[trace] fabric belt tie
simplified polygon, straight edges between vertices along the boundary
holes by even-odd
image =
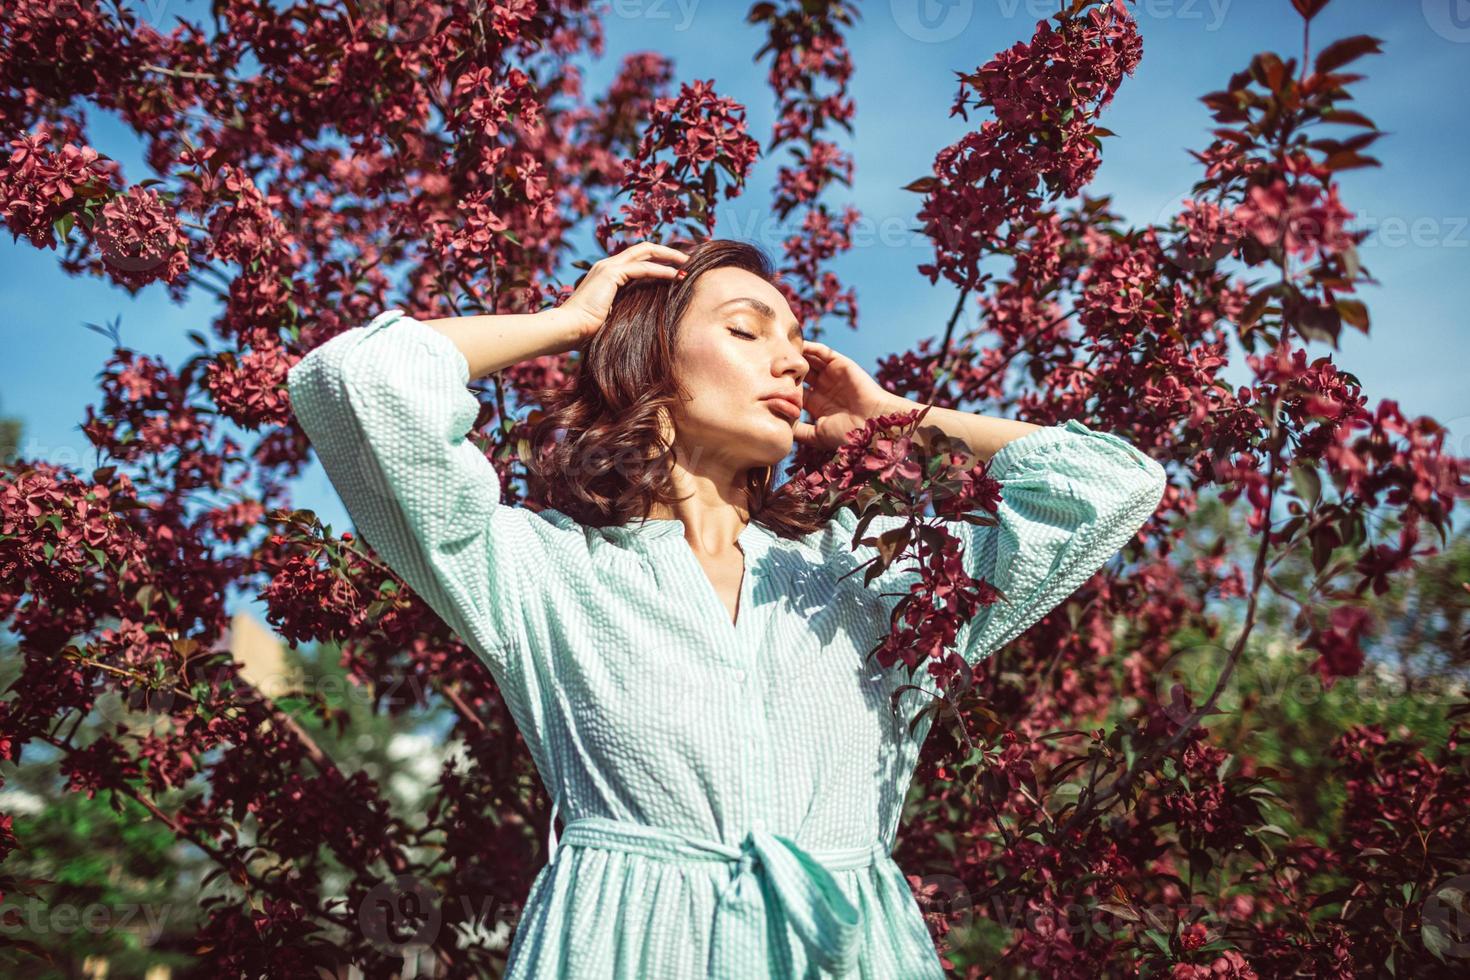
[[[824,970],[841,975],[856,967],[862,936],[862,913],[842,892],[831,872],[865,868],[890,857],[881,841],[862,846],[807,852],[788,837],[758,829],[751,830],[738,847],[631,822],[590,816],[567,822],[561,844],[635,853],[659,859],[726,862],[733,865],[733,876],[720,892],[709,965],[710,976],[722,980],[748,980],[752,966],[749,958],[768,943],[770,918],[777,924],[789,923],[806,948],[808,960]],[[788,975],[795,968],[784,940],[774,949]]]

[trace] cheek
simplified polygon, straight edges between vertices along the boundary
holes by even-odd
[[[691,400],[689,404],[694,413],[702,415],[701,408],[728,411],[733,404],[746,398],[748,390],[752,389],[751,366],[737,356],[737,352],[725,345],[711,345],[685,351],[675,362],[676,375],[689,393]]]

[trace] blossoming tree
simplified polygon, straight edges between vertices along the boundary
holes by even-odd
[[[12,0],[0,28],[0,213],[17,240],[56,252],[65,271],[180,298],[208,290],[218,315],[183,365],[116,346],[82,431],[108,462],[90,473],[22,458],[0,473],[0,615],[18,639],[16,677],[0,704],[0,760],[53,752],[69,789],[138,809],[216,869],[192,950],[204,969],[231,975],[307,975],[351,962],[382,976],[415,944],[444,976],[485,976],[502,960],[504,942],[472,937],[475,910],[437,898],[477,894],[509,908],[529,889],[548,809],[514,728],[479,662],[361,541],[292,506],[288,487],[310,454],[286,398],[285,373],[312,346],[394,304],[428,315],[536,310],[570,291],[557,277],[583,227],[608,251],[639,238],[715,234],[718,202],[739,196],[762,149],[739,104],[650,52],[626,58],[605,93],[587,93],[574,59],[602,52],[599,16],[589,2],[215,3],[210,26],[183,19],[166,36],[119,4]],[[1188,205],[1165,226],[1132,227],[1089,189],[1104,148],[1106,107],[1144,53],[1122,0],[1069,0],[1030,37],[959,76],[952,113],[986,115],[908,186],[934,256],[919,271],[958,290],[954,314],[916,348],[884,357],[878,380],[898,394],[1051,424],[1073,417],[1126,436],[1171,471],[1163,507],[1112,566],[974,672],[946,648],[961,620],[995,598],[926,527],[926,517],[994,503],[984,471],[908,416],[875,420],[832,457],[797,452],[789,477],[836,504],[907,514],[910,525],[882,543],[885,562],[919,561],[922,577],[876,657],[933,693],[934,728],[900,848],[956,972],[1069,977],[1145,970],[1177,976],[1354,975],[1396,956],[1399,970],[1428,975],[1467,951],[1443,910],[1467,864],[1466,758],[1460,734],[1405,738],[1371,725],[1342,732],[1333,758],[1352,809],[1331,835],[1282,828],[1282,772],[1241,754],[1208,722],[1252,645],[1266,601],[1289,605],[1283,630],[1325,682],[1359,673],[1376,628],[1371,605],[1438,547],[1465,475],[1436,422],[1369,399],[1328,351],[1342,330],[1370,327],[1357,287],[1369,280],[1335,175],[1368,164],[1377,126],[1346,105],[1376,38],[1346,37],[1292,59],[1262,52],[1203,100],[1218,124]],[[764,153],[781,153],[773,212],[799,229],[780,244],[785,291],[811,330],[858,328],[858,296],[835,272],[860,212],[835,200],[854,170],[834,131],[854,119],[846,38],[859,13],[847,0],[783,0],[752,5],[778,116]],[[346,717],[323,690],[265,691],[245,680],[221,643],[232,588],[260,596],[282,638],[335,651],[352,682],[373,693],[415,682],[390,712],[448,705],[470,766],[445,765],[421,809],[395,809],[378,781],[340,766],[319,737]],[[537,394],[578,370],[575,353],[521,363],[487,380],[476,436],[525,507],[541,504],[523,461]],[[141,138],[153,176],[138,181],[90,143],[85,106],[111,111]],[[78,727],[104,696],[121,697],[152,724]],[[1241,517],[1250,545],[1204,531],[1212,507]],[[1377,799],[1392,766],[1414,770],[1413,800]],[[1250,384],[1226,384],[1232,341],[1244,351]],[[369,924],[385,901],[403,912],[393,936]],[[0,857],[25,846],[0,816]],[[1307,28],[1324,0],[1292,0]],[[7,875],[0,891],[46,893]],[[1211,684],[1178,681],[1202,663]]]

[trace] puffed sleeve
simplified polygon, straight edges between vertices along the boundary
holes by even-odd
[[[287,384],[292,409],[361,535],[393,570],[484,660],[501,687],[514,687],[522,639],[519,632],[521,596],[517,568],[535,546],[522,509],[503,505],[499,476],[485,454],[466,437],[480,409],[477,397],[468,389],[469,365],[449,337],[393,308],[320,344],[289,370]]]
[[[988,581],[1005,595],[962,625],[956,638],[956,650],[972,666],[1005,645],[1061,603],[1134,537],[1162,501],[1166,476],[1160,464],[1117,435],[1094,430],[1074,419],[1014,438],[990,459],[987,473],[1001,485],[1001,498],[995,524],[979,526],[962,521],[945,521],[945,528],[964,543],[963,563],[968,575]],[[917,573],[891,569],[873,585],[890,589],[916,580]],[[870,524],[865,536],[878,534],[902,520],[884,517]]]

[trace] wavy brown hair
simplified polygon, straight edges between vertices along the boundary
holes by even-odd
[[[698,243],[676,242],[670,245],[689,255],[683,279],[634,279],[619,287],[606,322],[587,343],[571,384],[543,393],[544,415],[532,426],[530,471],[543,485],[546,504],[589,526],[621,525],[646,518],[656,502],[671,506],[678,500],[670,472],[676,449],[663,440],[661,422],[687,395],[675,377],[674,356],[679,323],[689,305],[700,275],[726,265],[744,269],[775,285],[779,279],[767,254],[755,244],[712,238]],[[787,538],[814,532],[822,526],[815,503],[796,491],[790,482],[776,489],[774,466],[750,467],[745,488],[752,520]]]

